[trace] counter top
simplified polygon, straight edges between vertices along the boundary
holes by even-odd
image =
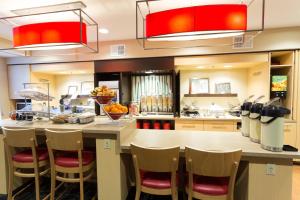
[[[33,128],[37,130],[38,131],[42,131],[47,128],[49,129],[66,130],[81,130],[84,132],[82,133],[91,134],[119,134],[122,130],[130,125],[134,120],[120,120],[117,122],[112,122],[110,119],[101,117],[96,117],[95,121],[91,123],[87,124],[55,124],[51,121],[47,120],[36,121],[32,122],[22,121],[9,120],[11,119],[0,120],[0,129],[1,127],[22,128]]]
[[[216,117],[208,116],[210,117],[187,117],[183,116],[175,119],[178,120],[193,120],[206,121],[204,120],[211,121],[241,121],[241,118],[240,117],[230,116]]]
[[[149,120],[173,120],[176,118],[172,115],[141,115],[137,116],[133,116],[134,119],[139,119],[144,120],[142,119]]]
[[[210,116],[211,117],[189,117],[183,116],[179,117],[175,117],[172,115],[141,115],[137,116],[133,116],[134,119],[149,120],[178,120],[176,121],[183,120],[197,120],[202,121],[206,120],[223,121],[223,120],[227,121],[241,121],[241,118],[239,117],[230,116],[220,117],[218,118]]]
[[[165,148],[169,147],[180,146],[181,151],[184,151],[185,146],[193,147],[193,148],[205,150],[215,150],[228,151],[238,149],[243,149],[243,157],[251,157],[276,158],[293,159],[300,158],[300,152],[273,152],[267,151],[261,148],[260,145],[252,142],[247,137],[243,137],[240,133],[236,132],[217,132],[195,131],[189,131],[163,130],[136,130],[133,134],[125,140],[121,141],[121,148],[124,153],[128,152],[130,148],[130,144],[133,143],[137,145],[146,147],[151,148]]]

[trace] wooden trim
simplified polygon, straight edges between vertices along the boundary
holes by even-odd
[[[126,59],[110,60],[101,60],[95,61],[95,73],[114,72],[134,72],[150,70],[173,70],[175,69],[174,62],[175,61],[173,56],[171,57],[154,57],[148,58],[150,57],[142,58],[130,58]]]
[[[232,94],[184,94],[184,97],[236,97],[239,95],[235,93],[230,93]]]

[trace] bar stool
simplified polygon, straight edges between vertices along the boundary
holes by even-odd
[[[55,196],[55,188],[56,180],[63,182],[74,183],[80,183],[80,200],[84,200],[84,182],[92,177],[94,171],[95,165],[95,156],[94,152],[90,151],[83,151],[83,140],[81,131],[60,131],[50,130],[46,129],[47,143],[48,150],[50,159],[51,171],[51,192],[50,199],[54,200]],[[72,174],[75,177],[66,176],[66,175]],[[61,176],[57,173],[64,174]],[[79,175],[79,177],[75,178],[76,175]]]
[[[3,132],[5,136],[4,137],[5,150],[7,155],[9,176],[8,191],[8,200],[12,200],[16,196],[26,189],[27,187],[21,190],[13,196],[12,194],[13,186],[13,180],[14,176],[25,178],[35,178],[35,182],[36,200],[40,200],[40,184],[39,177],[44,175],[49,172],[49,166],[48,153],[46,148],[38,148],[36,137],[34,129],[11,129],[2,127]],[[27,169],[31,169],[35,172],[26,172],[23,170],[29,170]],[[24,150],[15,153],[13,152],[17,151],[21,148]]]
[[[234,200],[234,193],[235,181],[238,168],[241,157],[242,150],[238,150],[230,152],[206,151],[202,151],[186,147],[185,152],[186,163],[188,174],[188,180],[186,186],[186,190],[188,194],[188,200],[192,200],[194,198],[204,200]]]
[[[179,152],[179,147],[170,148],[166,149],[149,149],[141,147],[131,144],[131,151],[135,170],[136,182],[136,193],[135,200],[139,200],[140,198],[141,192],[143,192],[155,195],[172,195],[173,200],[178,200],[177,183],[176,172],[178,168]]]

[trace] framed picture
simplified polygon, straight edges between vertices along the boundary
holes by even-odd
[[[83,81],[85,82],[81,82],[81,93],[82,95],[86,95],[90,94],[90,93],[94,88],[94,81]]]
[[[230,94],[231,92],[231,84],[229,83],[219,83],[215,84],[215,93],[218,94]]]
[[[209,93],[209,79],[207,78],[192,78],[190,79],[189,94],[205,94]]]
[[[76,92],[77,94],[78,88],[77,86],[68,86],[68,95],[74,95]]]

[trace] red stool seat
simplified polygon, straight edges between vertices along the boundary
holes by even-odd
[[[141,185],[147,187],[155,189],[166,189],[171,188],[171,175],[170,173],[152,172],[141,172]]]
[[[77,152],[67,152],[59,153],[59,155],[55,156],[55,164],[62,167],[79,167],[78,153]],[[89,165],[90,164],[95,160],[95,156],[94,152],[90,151],[83,151],[82,154],[82,158],[83,166]]]
[[[194,175],[193,180],[193,191],[203,194],[216,196],[220,195],[224,195],[228,194],[228,191],[229,177],[211,177]]]
[[[32,151],[33,150],[30,149],[26,150],[19,152],[14,155],[13,156],[13,161],[25,163],[31,163],[33,162],[33,158]],[[48,153],[47,149],[43,148],[37,148],[36,153],[37,151],[37,156],[39,161],[43,161],[48,159]]]

